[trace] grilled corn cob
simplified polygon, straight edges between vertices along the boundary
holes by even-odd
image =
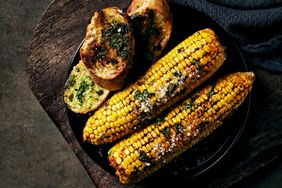
[[[223,48],[217,39],[215,33],[210,29],[205,29],[195,33],[182,42],[150,68],[142,78],[122,91],[114,95],[106,102],[104,106],[99,109],[89,118],[83,131],[83,139],[88,141],[95,145],[115,141],[123,136],[131,133],[138,128],[148,120],[154,117],[170,106],[174,104],[181,99],[207,79],[220,67],[225,59],[225,53]]]
[[[231,74],[224,78],[217,81],[215,85],[209,85],[204,88],[174,108],[165,116],[163,120],[150,125],[144,129],[131,135],[128,139],[123,140],[110,149],[108,158],[111,165],[116,169],[116,173],[122,183],[126,184],[137,181],[152,173],[195,144],[208,135],[221,124],[225,117],[230,115],[233,110],[237,109],[244,100],[251,89],[254,78],[254,74],[251,72],[242,73],[241,72]]]

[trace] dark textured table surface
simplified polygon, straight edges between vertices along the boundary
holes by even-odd
[[[30,1],[16,0],[6,1],[0,0],[0,42],[1,46],[0,55],[0,101],[1,105],[0,112],[0,179],[0,187],[95,187],[77,158],[54,125],[35,98],[29,88],[25,68],[25,64],[29,42],[32,37],[32,33],[38,22],[42,13],[51,1],[44,0]],[[270,96],[261,101],[269,111],[269,114],[257,113],[262,116],[259,118],[255,117],[257,126],[253,125],[249,126],[241,139],[246,139],[254,133],[267,127],[259,126],[269,121],[270,126],[276,123],[279,124],[279,114],[270,114],[277,112],[277,108],[281,110],[281,98],[276,100],[276,96],[281,97],[281,88],[276,88],[277,83],[281,82],[281,75],[262,70],[256,67],[252,67],[260,78],[268,78],[261,81],[256,86],[265,88],[260,96]],[[270,149],[269,152],[274,152],[275,154],[272,162],[241,181],[237,185],[241,187],[281,187],[282,183],[282,168],[281,159],[275,152]],[[251,152],[256,146],[255,141],[260,144],[260,136],[257,139],[242,148]],[[239,173],[243,169],[236,169],[228,173]],[[278,148],[273,148],[273,150],[281,150],[281,145],[277,144]],[[262,135],[262,137],[270,136],[268,140],[275,139],[270,135]],[[239,154],[240,152],[240,147],[236,147]],[[263,158],[256,161],[263,161]]]

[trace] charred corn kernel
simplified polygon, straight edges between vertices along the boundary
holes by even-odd
[[[113,166],[116,170],[116,174],[122,183],[126,184],[138,181],[149,175],[182,153],[189,148],[198,143],[200,139],[207,136],[221,124],[225,117],[229,116],[244,100],[252,88],[252,84],[254,79],[254,74],[251,72],[237,72],[239,73],[234,73],[220,79],[212,86],[207,86],[189,98],[185,100],[180,104],[172,108],[163,121],[149,125],[145,128],[135,133],[128,138],[121,141],[110,149],[108,158],[111,166]],[[191,103],[191,101],[199,99],[204,95],[210,96],[215,90],[219,91],[215,94],[222,97],[213,100],[211,97],[205,98],[198,103],[192,103],[193,107],[192,108],[193,112],[186,115],[182,115],[186,118],[180,122],[172,122],[168,117],[173,113],[172,119],[175,119],[189,109],[182,107]],[[127,160],[127,156],[124,151],[136,144],[132,141],[136,136],[140,140],[136,143],[142,143],[142,145],[134,148],[135,160],[130,161],[131,163]],[[230,95],[233,89],[240,87],[240,83],[248,83],[244,88],[244,89],[234,96]],[[224,87],[231,86],[231,91],[227,91],[227,95],[223,95],[224,90],[219,90],[219,87],[226,88]],[[233,104],[224,102],[228,95],[232,97]],[[207,102],[211,104],[211,108],[206,107]],[[216,104],[220,104],[221,106],[215,109]],[[154,139],[149,138],[149,134],[153,135]],[[124,165],[120,161],[127,161]],[[148,140],[149,142],[146,141],[142,142],[142,140]],[[240,95],[240,99],[236,98]],[[126,173],[127,169],[130,173]],[[141,138],[137,135],[142,135]],[[199,113],[192,113],[197,111]],[[176,114],[172,112],[177,112]]]
[[[89,127],[93,130],[98,130],[99,124],[93,123],[92,119],[100,119],[113,124],[118,127],[126,125],[124,129],[121,128],[119,132],[112,131],[101,134],[94,134],[94,139],[90,138],[88,134],[84,131],[83,139],[95,144],[96,145],[114,141],[128,134],[131,134],[136,128],[140,128],[146,121],[152,119],[166,109],[185,97],[194,89],[214,74],[223,63],[225,59],[225,53],[223,48],[218,41],[214,32],[210,29],[205,29],[195,33],[177,46],[161,59],[150,67],[147,73],[136,82],[114,95],[106,102],[104,106],[98,109],[89,119],[86,124],[85,129]],[[113,104],[118,109],[116,113],[111,113]],[[215,57],[219,56],[224,58],[211,58],[212,53]],[[205,64],[200,63],[202,58],[205,58]],[[206,41],[205,44],[197,41]],[[191,62],[186,62],[188,58]],[[107,130],[112,127],[106,127]]]

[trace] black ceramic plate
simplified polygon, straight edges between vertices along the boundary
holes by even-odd
[[[186,180],[201,174],[214,165],[229,151],[239,138],[243,130],[247,120],[250,106],[250,95],[239,109],[228,119],[224,123],[221,127],[216,130],[215,132],[187,151],[170,163],[155,173],[150,177],[143,181],[146,185],[155,182],[161,182],[165,183],[167,178],[163,177],[171,177],[168,178],[170,182],[174,180]],[[219,40],[226,50],[227,56],[227,60],[217,73],[206,83],[211,82],[220,76],[239,71],[248,71],[243,57],[239,49],[225,32],[214,21],[198,12],[189,8],[174,4],[170,4],[171,9],[174,19],[174,26],[171,38],[164,52],[164,54],[171,50],[175,46],[193,33],[201,29],[208,28],[212,28],[218,36]],[[89,115],[78,115],[68,111],[68,116],[70,120],[73,131],[77,139],[87,154],[104,169],[114,174],[114,169],[109,166],[107,159],[107,150],[114,144],[110,144],[101,146],[94,146],[88,143],[82,141],[82,130]],[[71,63],[70,70],[77,64],[80,58],[79,55],[79,47]]]

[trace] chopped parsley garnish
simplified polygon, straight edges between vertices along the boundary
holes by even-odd
[[[180,123],[176,125],[176,134],[181,133],[183,133],[183,125]]]
[[[172,128],[168,127],[166,127],[160,131],[165,137],[166,139],[170,139],[170,129]]]
[[[203,73],[203,69],[202,66],[198,66],[198,68],[197,69],[200,75]]]
[[[106,59],[107,55],[107,53],[106,49],[100,46],[95,46],[94,49],[94,58],[98,60],[98,61],[102,61],[102,60]]]
[[[200,64],[199,60],[198,62],[195,58],[193,58],[192,63],[195,65],[199,66]]]
[[[187,110],[193,106],[193,104],[191,103],[187,104],[189,103],[185,103],[183,107],[184,110]]]
[[[76,82],[75,77],[76,76],[72,75],[67,79],[67,82],[65,86],[66,89],[70,89],[69,88],[74,86],[75,82]]]
[[[99,90],[98,90],[95,92],[99,95],[101,95],[105,92],[101,89]]]
[[[203,68],[200,62],[198,61],[194,58],[193,57],[192,63],[197,66],[197,69],[200,76],[203,72]]]
[[[138,115],[138,119],[143,119],[147,117],[147,116],[146,112],[143,112]]]
[[[146,155],[147,154],[143,151],[139,151],[140,156],[139,157],[140,161],[147,163],[151,163],[151,161],[152,161],[150,157]]]
[[[83,80],[81,83],[77,92],[77,98],[81,104],[83,102],[83,98],[84,98],[83,94],[89,86],[86,82],[86,81]]]
[[[166,96],[171,96],[175,90],[176,88],[176,84],[172,84],[172,83],[168,85],[166,93]]]
[[[216,83],[214,82],[210,85],[212,85],[211,89],[207,94],[208,98],[209,98],[213,95],[215,94],[214,88],[215,88]]]
[[[134,100],[141,100],[141,102],[145,102],[152,94],[153,93],[149,93],[146,88],[145,90],[144,88],[143,92],[140,92],[140,90],[136,90],[133,96]]]
[[[207,126],[209,122],[210,121],[206,120],[205,121],[199,124],[199,128],[201,132],[206,126],[206,124]]]
[[[164,121],[165,117],[158,117],[160,118],[156,118],[155,123],[158,124]]]
[[[127,58],[128,54],[128,47],[129,38],[126,34],[130,31],[130,29],[128,25],[122,23],[114,22],[114,23],[110,25],[110,27],[103,31],[102,34],[103,39],[110,42],[109,43],[110,47],[116,49],[118,55],[124,58]]]
[[[136,90],[133,96],[134,100],[136,100],[140,98],[142,94],[140,91],[141,90]]]
[[[159,36],[161,33],[160,29],[157,26],[154,20],[156,19],[154,19],[155,15],[155,12],[152,10],[151,9],[148,13],[148,20],[149,20],[147,25],[145,26],[147,26],[144,31],[144,34],[145,38],[148,38],[152,36]]]
[[[173,72],[173,75],[178,78],[180,78],[182,76],[181,73],[177,72]]]

